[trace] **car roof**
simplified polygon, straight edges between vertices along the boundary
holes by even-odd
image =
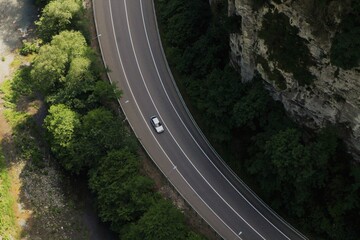
[[[154,123],[159,123],[160,122],[158,118],[156,116],[154,116],[152,117],[151,118]]]

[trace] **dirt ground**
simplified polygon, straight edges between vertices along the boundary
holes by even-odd
[[[20,46],[22,37],[28,35],[27,30],[34,20],[36,10],[31,2],[32,1],[0,0],[0,85],[4,82],[6,78],[10,77],[12,72],[11,65],[16,54],[14,51]],[[3,150],[7,159],[14,157],[14,149],[12,144],[7,140],[11,138],[11,127],[7,122],[3,114],[4,108],[2,94],[0,94],[0,140],[2,143]],[[20,163],[15,165],[10,166],[9,170],[11,179],[13,184],[11,190],[13,196],[17,198],[20,192],[20,187],[21,185],[19,175],[23,166]],[[29,217],[31,213],[25,210],[22,210],[21,204],[17,202],[16,206],[14,208],[19,225],[23,224]]]
[[[18,156],[14,146],[11,128],[4,116],[4,105],[3,94],[0,94],[0,136],[1,146],[6,159],[9,173],[12,184],[11,189],[11,193],[16,201],[13,207],[16,219],[18,234],[12,239],[29,239],[33,240],[42,239],[101,239],[102,237],[93,233],[95,228],[91,227],[94,222],[94,216],[98,222],[94,209],[84,210],[86,206],[79,204],[78,197],[73,194],[69,180],[65,178],[60,169],[49,159],[43,159],[46,163],[44,168],[36,168],[31,161],[25,161]],[[37,16],[38,12],[34,5],[34,0],[0,0],[0,85],[6,80],[11,78],[13,73],[19,65],[28,63],[26,58],[22,58],[17,54],[17,50],[21,45],[23,39],[32,37],[34,28],[33,23]],[[28,114],[37,114],[41,104],[39,100],[30,102],[27,100],[21,103],[31,107],[27,108]]]

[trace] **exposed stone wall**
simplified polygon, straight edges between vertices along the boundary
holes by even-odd
[[[270,0],[264,6],[254,10],[252,4],[253,0],[229,0],[229,15],[240,15],[242,19],[242,25],[239,34],[231,34],[230,39],[232,63],[240,69],[243,81],[251,81],[255,71],[259,72],[263,79],[269,83],[271,95],[282,102],[285,108],[295,120],[311,128],[317,129],[330,123],[343,125],[345,139],[348,144],[350,152],[359,160],[360,152],[360,67],[348,70],[341,69],[331,64],[330,59],[331,40],[340,21],[343,6],[337,1],[331,1],[323,13],[314,13],[312,8],[313,0],[281,1]],[[291,73],[279,68],[277,63],[270,60],[268,48],[263,40],[259,38],[258,34],[262,27],[263,18],[266,12],[276,10],[280,13],[284,13],[289,19],[290,24],[298,28],[300,37],[305,41],[313,60],[313,64],[307,68],[315,77],[314,83],[302,86],[296,81]],[[276,68],[285,80],[285,87],[280,88],[269,73],[275,70]],[[268,63],[267,69],[257,61],[258,55]]]

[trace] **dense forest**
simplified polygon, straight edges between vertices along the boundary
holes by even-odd
[[[241,19],[227,17],[227,1],[218,1],[210,6],[208,0],[157,0],[156,5],[160,30],[167,57],[179,87],[190,109],[204,132],[225,160],[239,176],[243,179],[277,212],[311,239],[360,239],[360,167],[346,152],[345,146],[338,136],[337,126],[329,126],[316,133],[298,126],[288,117],[281,104],[270,97],[264,87],[263,81],[257,74],[251,83],[241,83],[240,74],[229,65],[229,34],[240,28]],[[308,53],[300,42],[296,49],[286,44],[297,41],[297,30],[291,27],[282,29],[278,36],[274,36],[274,25],[289,26],[288,19],[280,17],[275,20],[272,15],[267,14],[267,27],[262,30],[261,36],[273,47],[270,51],[270,57],[275,58],[290,71],[297,75],[298,81],[304,84],[312,84],[303,80],[313,78],[304,69],[310,60],[298,62],[298,58],[308,59]],[[335,38],[332,51],[333,61],[339,65],[356,63],[359,59],[359,39],[358,28],[359,14],[357,1],[353,1],[354,7],[346,16]],[[256,0],[253,7],[260,7],[269,1]],[[279,39],[282,36],[289,36],[293,39]],[[275,79],[281,88],[281,79]]]
[[[277,212],[311,239],[359,239],[360,232],[360,168],[347,153],[343,143],[339,140],[337,126],[329,126],[316,133],[300,127],[288,118],[281,104],[272,100],[268,94],[260,77],[256,76],[251,83],[241,83],[240,74],[229,65],[229,33],[238,31],[241,18],[228,18],[226,1],[210,6],[208,0],[157,0],[156,4],[161,35],[168,59],[182,93],[198,123],[215,147],[236,173],[243,179]],[[23,156],[37,163],[38,168],[42,167],[42,153],[32,136],[45,137],[52,156],[71,174],[85,174],[96,197],[100,218],[109,223],[122,239],[204,239],[188,229],[180,211],[154,191],[154,184],[152,180],[141,174],[137,141],[112,108],[114,100],[122,94],[99,77],[106,72],[96,53],[88,46],[90,40],[81,0],[36,0],[43,10],[36,24],[39,39],[33,42],[25,42],[20,53],[36,55],[32,63],[19,69],[8,86],[13,92],[6,100],[14,104],[7,113],[13,120],[15,142]],[[347,69],[359,60],[359,1],[352,0],[353,8],[346,13],[333,42],[332,62]],[[276,39],[265,30],[272,31],[272,17],[269,13],[267,17],[269,26],[261,33],[265,40],[274,42],[271,57],[278,59],[286,67],[297,74],[300,82],[306,62],[301,62],[300,69],[293,66],[299,63],[294,59],[287,61],[289,54],[307,58],[301,43],[295,51],[287,45],[281,55],[276,48]],[[37,130],[33,118],[16,112],[16,104],[22,96],[44,99],[48,109],[42,130]],[[296,29],[290,28],[281,33],[285,36],[290,32],[296,39]],[[280,17],[276,23],[285,25],[286,19]],[[267,0],[256,0],[257,5],[267,4]],[[279,87],[283,82],[279,79]]]
[[[13,137],[18,150],[23,158],[34,162],[36,167],[42,168],[44,163],[42,150],[44,146],[49,149],[50,154],[66,171],[69,177],[79,174],[88,178],[89,187],[95,195],[99,215],[102,221],[109,223],[112,229],[118,234],[120,239],[180,239],[199,240],[204,238],[190,230],[186,224],[184,214],[168,200],[163,199],[155,190],[154,182],[141,172],[141,160],[138,154],[140,147],[136,139],[119,116],[116,99],[121,97],[121,92],[100,77],[107,71],[103,66],[99,55],[88,46],[90,41],[89,28],[90,20],[85,18],[86,14],[81,0],[40,0],[36,3],[42,8],[40,18],[36,23],[38,39],[31,42],[25,42],[19,53],[24,55],[33,54],[35,55],[30,65],[21,67],[15,74],[14,78],[6,84],[6,100],[8,104],[7,117],[11,120],[14,128]],[[40,129],[35,122],[34,117],[23,113],[15,106],[23,97],[43,100],[46,106],[46,116]],[[46,139],[41,147],[34,138]]]

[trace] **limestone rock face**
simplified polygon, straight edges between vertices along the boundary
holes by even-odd
[[[272,96],[283,103],[284,107],[297,122],[313,129],[318,129],[329,124],[337,124],[342,126],[344,138],[348,145],[349,151],[360,161],[360,66],[346,70],[330,64],[330,51],[333,38],[341,19],[347,0],[341,1],[329,1],[324,12],[317,13],[313,11],[316,0],[269,0],[266,4],[256,8],[254,4],[255,0],[229,0],[229,15],[239,15],[242,19],[240,32],[230,36],[231,56],[231,61],[241,73],[243,81],[250,81],[257,71],[269,85],[269,89]],[[262,28],[265,13],[274,12],[285,14],[289,19],[290,25],[298,29],[298,36],[305,42],[312,60],[312,64],[306,68],[315,78],[311,84],[300,84],[294,77],[293,73],[281,68],[278,63],[269,57],[269,46],[258,36]],[[280,88],[269,72],[276,71],[284,81],[284,85]],[[265,61],[267,66],[262,65]]]

